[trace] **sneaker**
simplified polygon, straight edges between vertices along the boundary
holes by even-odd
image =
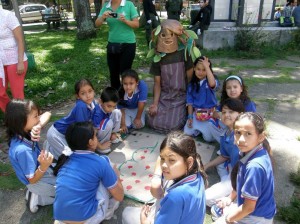
[[[215,221],[223,215],[223,209],[219,207],[215,204],[215,206],[214,204],[211,208],[212,220]]]
[[[36,213],[38,210],[39,209],[38,204],[38,195],[33,193],[29,191],[28,192],[28,197],[27,196],[27,192],[26,194],[27,200],[28,198],[27,204],[27,205],[29,208],[29,209],[32,213]]]
[[[97,149],[97,152],[100,154],[107,154],[111,152],[111,149],[109,148],[104,150]]]

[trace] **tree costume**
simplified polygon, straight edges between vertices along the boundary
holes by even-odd
[[[149,72],[155,76],[154,93],[154,103],[149,107],[148,125],[152,128],[160,132],[167,133],[174,130],[178,130],[182,129],[186,121],[186,96],[187,76],[186,71],[190,70],[193,66],[193,61],[200,56],[200,51],[195,45],[194,40],[198,36],[192,31],[185,31],[180,23],[175,20],[164,20],[152,33],[152,39],[150,45],[152,48],[146,57],[154,57],[154,59]]]

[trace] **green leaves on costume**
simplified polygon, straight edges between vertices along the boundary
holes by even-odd
[[[188,60],[188,56],[190,56],[193,62],[199,57],[201,56],[201,53],[199,49],[195,46],[195,41],[193,40],[198,39],[197,35],[194,31],[190,30],[187,30],[183,31],[182,35],[178,36],[178,51],[185,49],[184,50],[184,57],[186,62]],[[161,27],[160,25],[155,29],[153,38],[152,39],[149,44],[150,49],[147,55],[147,59],[153,57],[153,61],[156,63],[160,61],[162,57],[163,57],[167,54],[162,52],[157,52],[155,47],[151,48],[153,44],[156,45],[158,36],[161,31]]]
[[[185,31],[188,35],[190,38],[194,39],[198,39],[198,37],[196,33],[194,31],[190,30],[185,30]]]
[[[150,49],[150,50],[147,55],[147,58],[153,57],[155,54],[155,48],[154,48]]]
[[[192,49],[193,51],[193,55],[194,53],[195,58],[197,58],[201,56],[201,52],[200,51],[195,45]]]
[[[160,33],[161,29],[161,26],[160,25],[158,26],[157,27],[154,34],[156,36]]]
[[[159,55],[155,55],[153,60],[155,63],[160,61],[161,60],[161,56]]]

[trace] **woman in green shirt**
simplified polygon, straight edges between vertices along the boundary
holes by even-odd
[[[118,90],[121,86],[120,79],[120,74],[124,71],[131,68],[135,56],[136,46],[136,38],[133,29],[139,27],[138,14],[136,9],[133,3],[129,1],[123,0],[111,0],[105,4],[101,10],[95,24],[99,28],[105,20],[109,27],[109,32],[107,50],[107,61],[109,68],[110,72],[110,76],[111,86]]]

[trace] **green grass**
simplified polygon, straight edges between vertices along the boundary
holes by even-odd
[[[13,169],[10,164],[5,164],[1,162],[0,165],[0,189],[11,190],[17,190],[25,187],[17,178]]]
[[[295,185],[296,189],[293,197],[289,206],[284,207],[280,207],[278,208],[278,212],[276,217],[280,220],[284,221],[289,224],[299,224],[300,222],[299,218],[300,210],[300,164],[297,172],[293,173],[290,174],[290,181]]]
[[[62,31],[45,32],[26,35],[26,41],[29,52],[34,54],[36,64],[36,68],[28,71],[26,78],[26,82],[27,86],[25,90],[26,97],[33,100],[42,106],[49,104],[61,103],[71,98],[74,92],[74,83],[78,80],[84,77],[89,78],[95,86],[96,93],[109,84],[109,71],[106,61],[107,27],[104,27],[97,31],[97,38],[89,40],[80,41],[76,39],[76,30],[66,32]],[[135,68],[149,66],[150,60],[146,59],[146,45],[144,33],[141,29],[137,31],[137,43],[139,47],[136,52],[136,57],[133,66]],[[49,89],[56,92],[44,97]],[[63,82],[67,82],[67,88],[61,88]]]

